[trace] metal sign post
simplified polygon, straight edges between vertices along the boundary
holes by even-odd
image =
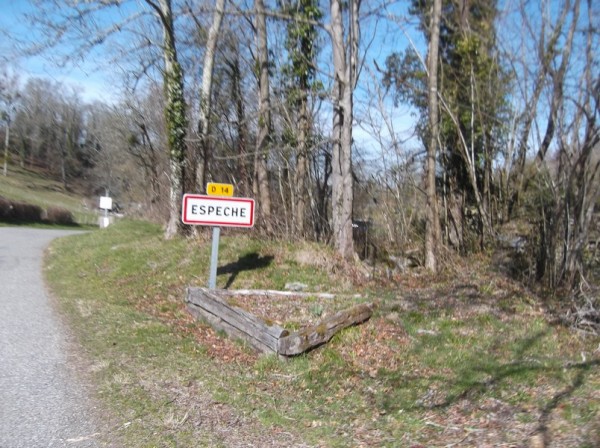
[[[208,195],[185,194],[183,197],[182,220],[184,224],[212,226],[213,230],[212,235],[212,244],[208,289],[216,289],[216,284],[218,257],[218,250],[220,235],[220,227],[252,227],[254,223],[254,214],[255,204],[254,199],[225,197],[233,194],[233,185],[209,183],[207,187]]]
[[[208,286],[209,289],[216,289],[217,266],[218,262],[218,253],[220,234],[220,227],[213,227],[212,238],[212,245],[210,266]]]

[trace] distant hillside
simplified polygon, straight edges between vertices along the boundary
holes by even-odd
[[[96,203],[75,192],[66,191],[61,183],[53,180],[42,171],[33,170],[10,166],[6,177],[0,171],[0,195],[10,200],[23,202],[39,206],[45,209],[54,207],[67,209],[71,212],[78,224],[97,224],[98,216],[98,211]]]

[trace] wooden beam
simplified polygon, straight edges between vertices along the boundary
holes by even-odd
[[[373,303],[361,304],[339,312],[315,325],[290,334],[287,330],[276,325],[269,325],[264,321],[250,312],[230,304],[210,290],[198,287],[194,288],[190,287],[187,291],[186,301],[189,312],[198,318],[205,320],[214,328],[225,331],[229,336],[244,340],[260,351],[266,353],[273,353],[285,356],[293,356],[303,353],[327,342],[338,332],[347,327],[364,322],[371,317],[373,310]]]
[[[204,319],[215,328],[225,331],[229,336],[242,339],[260,351],[268,353],[276,353],[280,337],[288,335],[288,331],[276,325],[268,325],[260,318],[238,307],[229,305],[226,301],[204,288],[188,288],[186,301],[189,310],[193,315]]]
[[[328,318],[323,320],[316,325],[299,331],[280,338],[277,351],[280,355],[291,356],[303,353],[327,342],[338,332],[343,329],[363,322],[371,317],[373,309],[373,304],[360,304],[351,308],[339,312]]]

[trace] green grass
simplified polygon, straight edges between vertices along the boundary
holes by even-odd
[[[239,343],[223,342],[224,334],[205,340],[206,326],[188,319],[182,303],[186,286],[206,284],[211,241],[162,240],[162,231],[153,224],[125,221],[106,229],[56,241],[48,252],[46,275],[88,356],[99,393],[119,423],[132,422],[117,431],[125,446],[231,446],[235,433],[259,447],[265,434],[288,433],[296,440],[319,446],[437,446],[460,442],[460,446],[521,444],[544,423],[557,446],[576,446],[587,443],[598,424],[600,379],[597,349],[600,339],[582,338],[565,327],[552,325],[540,309],[541,302],[518,291],[509,298],[499,283],[487,283],[479,298],[490,305],[483,311],[471,308],[473,299],[453,291],[453,283],[428,284],[427,293],[440,296],[421,300],[417,290],[409,301],[413,309],[405,311],[397,303],[397,292],[372,283],[353,287],[343,270],[304,262],[299,253],[328,251],[313,245],[296,246],[253,239],[251,235],[226,232],[221,238],[219,267],[218,285],[234,288],[281,289],[287,281],[302,281],[312,290],[358,293],[378,302],[379,310],[369,322],[338,334],[324,347],[284,362],[272,356],[253,358],[249,349]],[[225,416],[213,417],[205,413],[226,406]],[[219,421],[236,421],[225,436]],[[388,309],[398,314],[398,319],[387,319]],[[497,307],[492,298],[502,293]]]
[[[0,194],[10,200],[19,201],[41,206],[42,208],[55,207],[64,208],[72,212],[77,223],[84,225],[97,225],[98,215],[96,211],[92,209],[85,209],[81,196],[73,192],[66,191],[61,183],[54,180],[40,171],[31,170],[9,165],[8,176],[0,175]]]

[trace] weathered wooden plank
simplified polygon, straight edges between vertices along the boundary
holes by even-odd
[[[238,307],[230,305],[223,299],[203,288],[189,288],[186,300],[190,312],[205,319],[213,326],[224,331],[231,336],[241,338],[263,352],[277,352],[278,342],[281,337],[287,335],[288,331],[276,325],[268,325],[260,318]]]
[[[363,322],[371,317],[373,308],[373,304],[361,304],[339,312],[315,325],[280,338],[277,351],[280,355],[291,356],[303,353],[311,349],[328,341],[339,331],[350,326]]]
[[[214,328],[218,330],[222,330],[231,337],[241,339],[247,342],[252,346],[262,352],[268,353],[272,353],[276,352],[276,339],[265,337],[259,333],[250,332],[246,329],[242,329],[237,322],[232,325],[231,321],[224,319],[220,316],[212,313],[206,309],[196,305],[188,303],[188,310],[196,316],[204,320]]]
[[[266,325],[259,321],[257,317],[246,315],[239,310],[232,308],[209,297],[204,296],[203,299],[189,302],[187,307],[195,307],[211,324],[217,328],[225,330],[227,333],[246,340],[253,345],[264,351],[264,347],[268,347],[272,351],[276,351],[278,335],[273,335]]]
[[[203,320],[215,329],[224,331],[229,337],[243,340],[259,351],[265,353],[274,353],[273,347],[265,344],[261,341],[251,337],[245,332],[231,325],[226,321],[202,308],[192,304],[188,304],[188,309],[192,315],[202,320]]]
[[[266,333],[276,339],[280,337],[283,332],[288,331],[276,325],[270,325],[255,315],[239,307],[230,304],[225,300],[207,289],[203,288],[188,288],[188,302],[194,303],[200,306],[208,307],[214,314],[221,315],[227,319],[231,319],[239,323],[243,326],[249,326],[253,329]]]

